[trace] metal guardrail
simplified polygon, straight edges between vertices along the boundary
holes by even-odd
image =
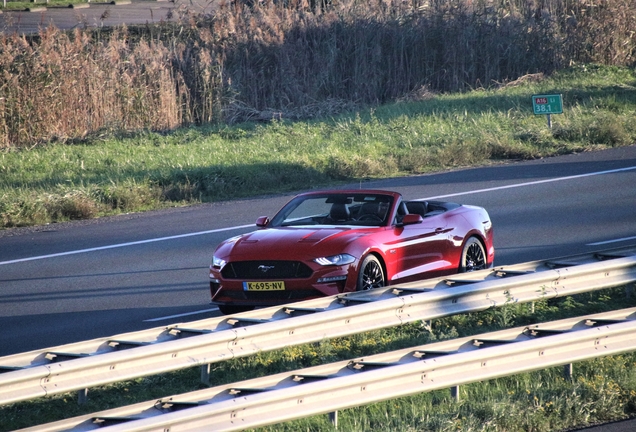
[[[561,365],[592,358],[636,350],[636,307],[623,310],[533,325],[436,343],[264,377],[151,401],[38,426],[23,431],[105,430],[132,431],[201,430],[230,431],[257,427],[434,390]]]
[[[428,320],[460,313],[479,311],[513,302],[526,302],[617,286],[636,281],[636,256],[633,251],[614,251],[547,260],[423,281],[258,310],[229,317],[221,317],[184,324],[132,333],[0,358],[0,401],[0,405],[50,395],[201,365],[206,365],[228,359],[305,343],[398,325],[419,320]]]

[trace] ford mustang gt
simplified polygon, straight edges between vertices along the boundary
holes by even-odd
[[[238,313],[259,306],[269,306],[356,291],[367,290],[398,283],[493,267],[494,258],[493,229],[489,215],[483,208],[440,201],[405,201],[399,193],[379,190],[335,190],[300,194],[292,199],[272,218],[262,216],[256,220],[257,231],[227,239],[214,250],[209,272],[211,299],[224,314]]]

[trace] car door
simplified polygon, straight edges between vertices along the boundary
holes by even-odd
[[[449,223],[449,216],[445,213],[424,217],[421,223],[403,225],[396,223],[393,228],[394,238],[388,253],[394,257],[396,271],[391,278],[392,283],[409,281],[445,275],[452,272],[449,256],[452,246],[451,234],[453,229]]]

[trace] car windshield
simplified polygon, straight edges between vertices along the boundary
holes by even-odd
[[[364,194],[334,194],[299,196],[285,206],[271,221],[270,226],[344,225],[365,226],[382,226],[386,224],[393,201],[393,196],[378,194]]]

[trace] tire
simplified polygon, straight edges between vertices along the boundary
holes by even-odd
[[[229,315],[236,314],[253,310],[255,308],[254,306],[232,305],[218,305],[218,307],[222,314],[227,315]]]
[[[486,269],[487,265],[486,258],[486,252],[481,242],[475,237],[470,237],[464,246],[462,252],[459,270],[460,273],[469,272]]]
[[[357,282],[356,291],[365,291],[385,286],[386,282],[384,272],[380,261],[373,255],[369,255],[365,257],[360,266]]]

